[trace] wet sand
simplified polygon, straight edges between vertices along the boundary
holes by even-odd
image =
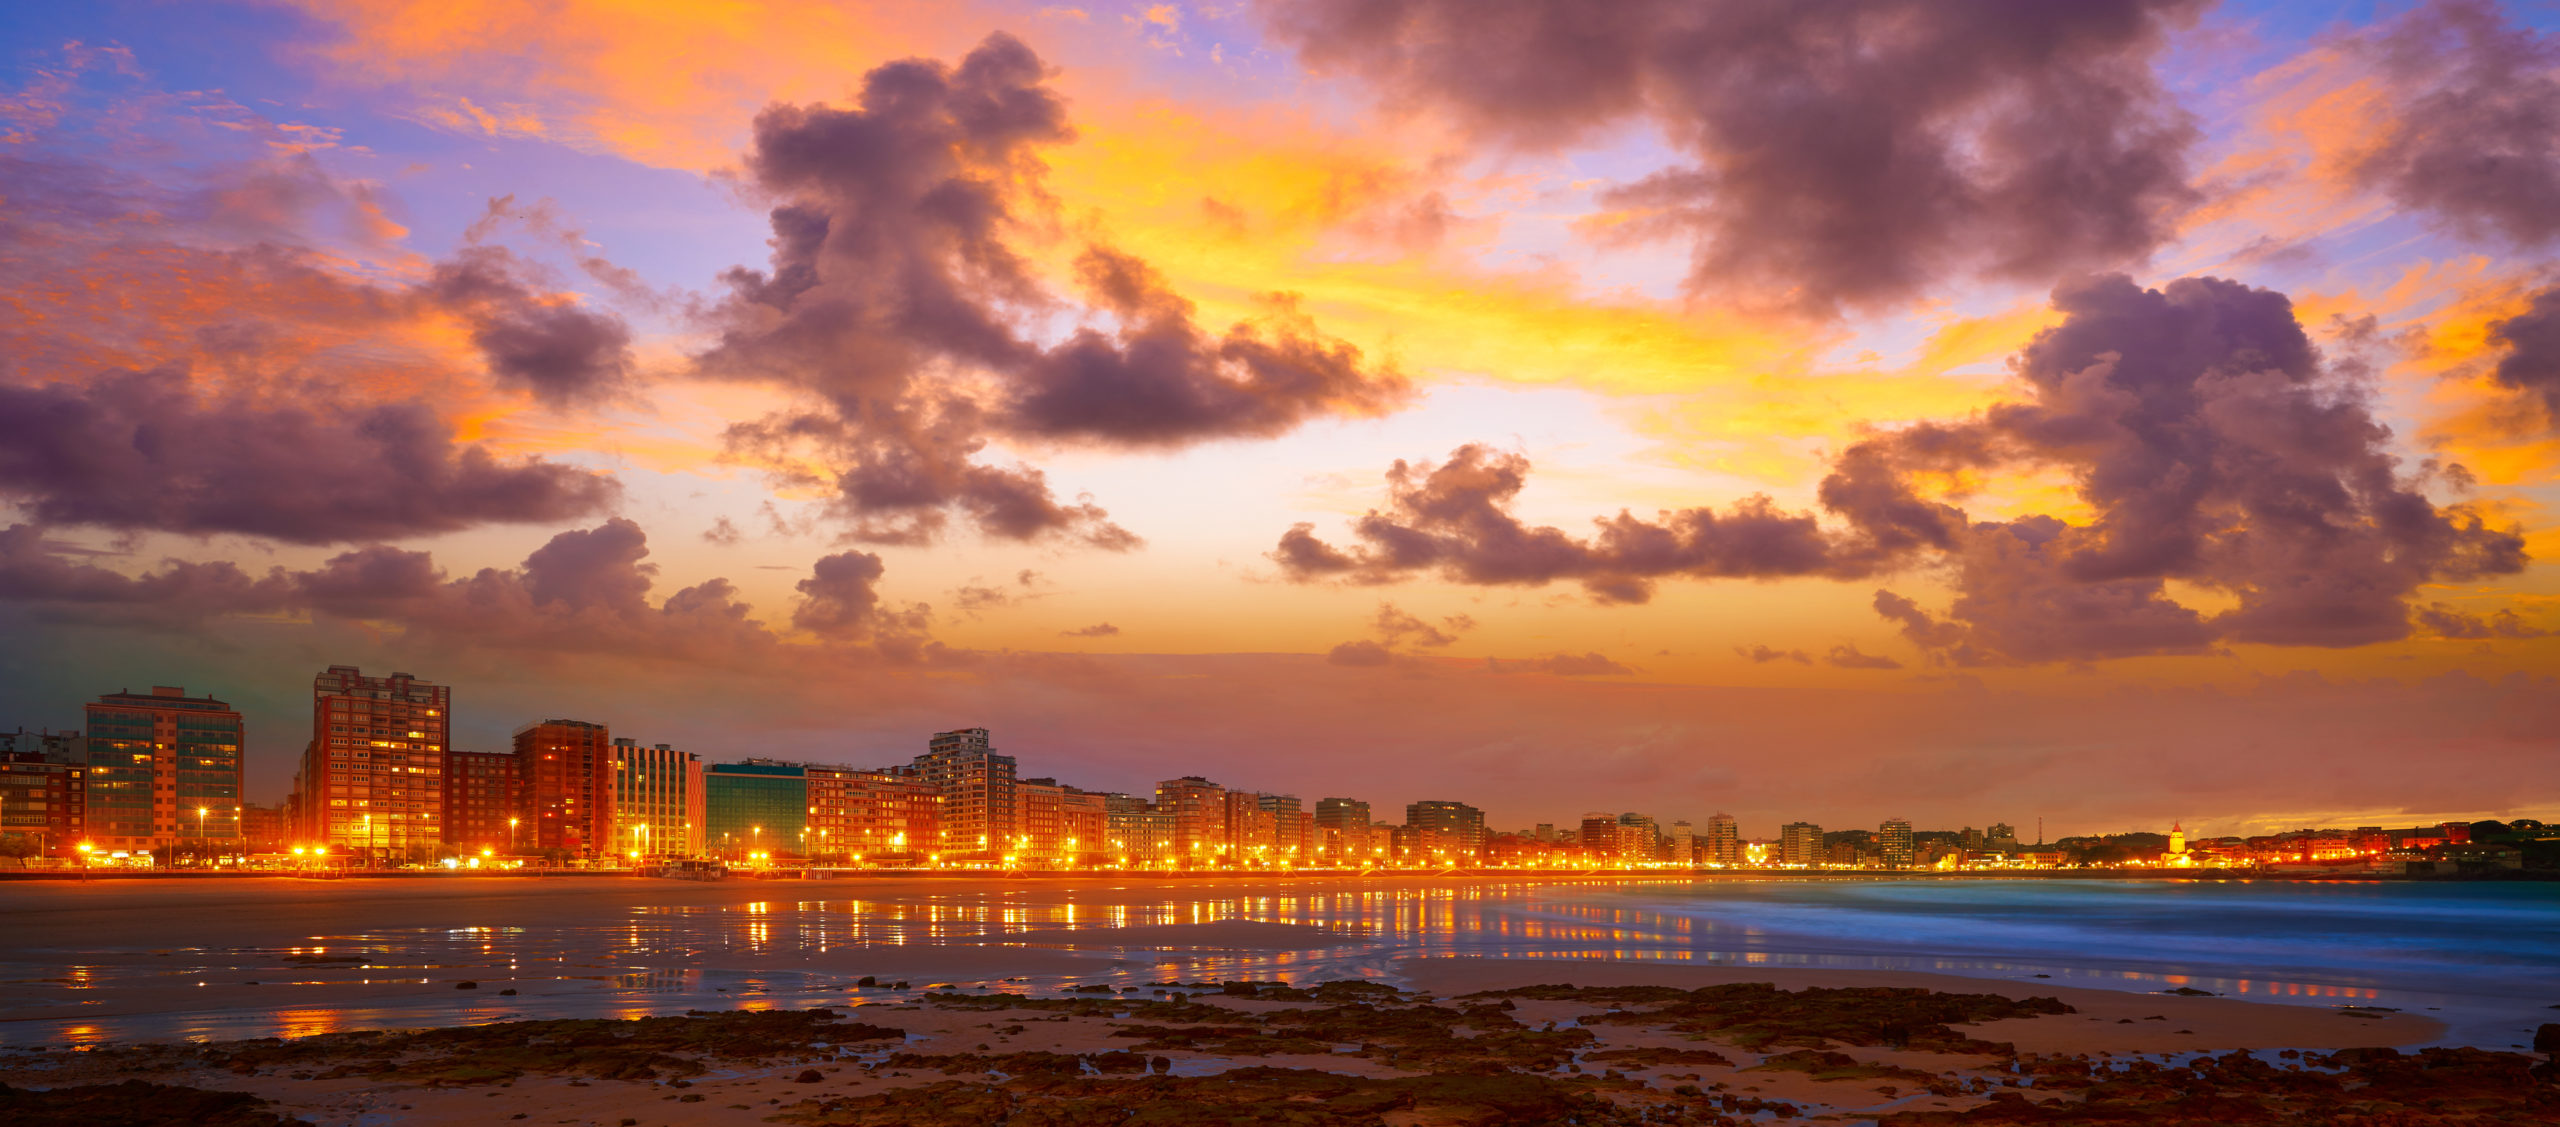
[[[1762,981],[1783,989],[1869,987],[1920,989],[1951,993],[1993,993],[2013,998],[2054,997],[2080,1011],[2068,1016],[2008,1019],[1966,1026],[1967,1033],[1986,1040],[2014,1043],[2022,1053],[2183,1053],[2240,1049],[2335,1049],[2428,1044],[2442,1036],[2444,1024],[2421,1015],[2312,1008],[2233,999],[2072,988],[2031,980],[2006,982],[1939,974],[1836,970],[1815,971],[1691,966],[1580,960],[1442,958],[1405,961],[1398,969],[1419,989],[1445,996],[1554,983],[1594,986],[1660,985],[1690,988]]]
[[[506,1019],[668,1013],[751,998],[772,1006],[856,1002],[844,986],[865,975],[915,984],[1099,981],[1125,986],[1172,980],[1354,978],[1415,981],[1417,960],[1598,958],[1627,965],[1613,973],[1674,981],[1897,982],[1919,971],[1790,966],[1788,958],[1699,950],[1660,923],[1566,901],[1522,916],[1488,915],[1482,907],[1628,887],[1622,878],[1079,878],[1025,883],[982,876],[696,882],[634,878],[453,877],[319,881],[240,880],[0,884],[0,981],[0,1044],[301,1034],[352,1028],[462,1024]],[[2212,1021],[2240,1045],[2412,1044],[2416,1018],[2339,1018],[2344,1006],[2394,1003],[2313,983],[2298,1004],[2246,1005],[2224,999],[2161,998],[2201,1014],[2263,1014]],[[2037,986],[2042,993],[2105,984],[2090,995],[2142,998],[2186,980],[2166,976],[2082,975]],[[1948,989],[1996,989],[2025,970],[1910,977]],[[2168,1050],[2167,1036],[2126,1028],[2142,1044]],[[462,980],[488,989],[458,994]]]
[[[507,878],[0,886],[9,990],[0,1011],[0,1084],[62,1090],[137,1079],[252,1095],[313,1124],[423,1124],[475,1119],[571,1124],[971,1122],[953,1108],[1138,1098],[1183,1102],[1314,1100],[1306,1085],[1354,1085],[1330,1099],[1468,1108],[1490,1099],[1529,1119],[1412,1118],[1413,1122],[1530,1122],[1568,1106],[1588,1123],[1764,1121],[1774,1106],[1854,1121],[1980,1108],[2028,1069],[2184,1068],[2207,1052],[2416,1047],[2445,1037],[2444,1025],[2420,1014],[2152,993],[2028,978],[1687,962],[1651,934],[1619,936],[1570,919],[1533,929],[1507,924],[1495,958],[1449,953],[1469,942],[1468,896],[1515,897],[1589,880],[1387,878],[1131,881],[1101,878],[1027,884],[984,878],[721,882]],[[1829,1034],[1768,1043],[1654,1020],[1606,987],[1712,988],[1767,982],[1781,991],[1880,987],[2012,1000],[2053,999],[2071,1010],[1954,1023],[1947,1046],[1904,1047],[1831,1024]],[[742,1057],[679,1053],[648,1076],[481,1049],[380,1049],[365,1028],[550,1029],[549,1020],[684,1014],[707,1024],[822,1006],[894,1036],[890,1043],[777,1045]],[[1357,1004],[1250,985],[1230,996],[1216,982],[1367,982]],[[316,1056],[289,1064],[258,1057],[237,1038],[294,1036]],[[1555,996],[1469,997],[1566,982],[1580,989]],[[29,1049],[68,1041],[92,1046],[81,1054]],[[1452,1077],[1504,1078],[1481,1092]],[[2458,1068],[2507,1068],[2486,1056]]]

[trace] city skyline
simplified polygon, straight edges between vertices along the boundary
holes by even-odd
[[[1702,795],[1712,814],[1701,816],[1656,802],[1643,811],[1587,812],[1558,838],[1550,809],[1515,818],[1490,818],[1453,784],[1437,797],[1382,804],[1333,792],[1319,797],[1234,786],[1195,773],[1126,789],[1020,774],[1020,756],[1000,754],[983,726],[929,733],[923,753],[844,751],[826,760],[682,747],[612,735],[612,723],[557,717],[519,723],[505,752],[462,748],[445,735],[459,717],[450,687],[401,671],[370,677],[355,666],[332,665],[313,678],[310,732],[283,800],[261,804],[245,783],[244,725],[227,701],[172,685],[102,694],[84,707],[101,737],[78,745],[87,733],[16,726],[0,732],[36,760],[87,767],[84,843],[105,851],[184,843],[187,835],[235,840],[250,815],[273,810],[295,844],[433,853],[506,841],[509,851],[694,856],[741,849],[746,826],[834,827],[856,836],[842,803],[856,800],[855,820],[878,819],[904,802],[934,803],[921,820],[935,827],[911,852],[970,853],[1027,825],[1028,792],[1046,793],[1051,836],[1056,836],[1058,794],[1091,798],[1093,819],[1125,813],[1162,813],[1167,842],[1195,842],[1238,831],[1238,810],[1286,811],[1264,836],[1330,831],[1406,828],[1450,853],[1476,854],[1496,834],[1593,845],[1632,830],[1701,864],[1740,865],[1746,843],[1776,857],[1814,856],[1827,824],[1834,837],[1855,823],[1802,821],[1805,809],[1764,837],[1744,831],[1738,816]],[[2168,833],[2227,840],[2337,832],[2345,826],[2236,826],[2180,817]],[[1877,864],[1913,868],[1913,834],[1954,835],[1954,829],[1916,831],[1913,819],[1896,815],[1878,822]],[[725,810],[705,811],[706,780],[754,786],[760,775],[795,779],[796,800],[735,795]],[[1996,817],[1962,819],[1966,847],[1978,848],[1976,820],[2012,852],[2027,845],[2010,823]],[[2162,833],[2134,825],[2048,833],[2039,815],[2032,842]],[[152,800],[152,775],[120,782],[130,740],[140,738],[138,764],[158,758],[163,803]],[[206,739],[217,773],[180,784],[177,766]],[[179,723],[211,717],[209,734],[177,733]],[[1371,811],[1400,807],[1406,822],[1368,821]],[[2441,822],[2448,827],[2492,817],[2474,810]],[[118,795],[139,786],[141,821],[126,827],[138,800]],[[644,846],[640,832],[682,830]],[[745,811],[778,802],[789,811],[759,815]],[[1143,807],[1114,808],[1104,802],[1133,796]],[[1812,846],[1793,843],[1800,827],[1815,835]],[[220,826],[203,826],[218,805]]]
[[[0,31],[0,670],[0,724],[70,729],[108,688],[183,684],[240,712],[248,792],[278,795],[295,773],[313,669],[417,670],[461,691],[447,743],[497,753],[542,719],[622,717],[645,743],[823,762],[969,724],[1000,732],[1045,775],[1126,789],[1195,773],[1276,794],[1461,799],[1512,825],[1605,809],[1956,826],[1989,818],[2232,831],[2560,815],[2560,280],[2560,14],[2483,0],[2320,8],[2271,0],[2130,0],[2001,8],[1887,0],[1831,5],[1474,3],[748,0],[721,18],[573,0],[535,10],[381,2],[18,5]]]

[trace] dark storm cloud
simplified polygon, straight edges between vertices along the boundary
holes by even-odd
[[[277,573],[254,578],[229,561],[202,563],[172,560],[136,578],[70,558],[65,546],[50,542],[40,527],[15,523],[0,532],[0,600],[47,605],[80,616],[114,619],[137,617],[149,620],[194,620],[223,614],[268,613],[290,606],[296,596],[292,579]]]
[[[1401,401],[1409,390],[1402,379],[1368,372],[1356,347],[1323,335],[1286,295],[1272,299],[1263,318],[1238,323],[1213,340],[1194,323],[1192,303],[1171,292],[1151,266],[1119,252],[1095,248],[1079,259],[1078,272],[1101,306],[1115,314],[1122,326],[1115,336],[1085,328],[1017,372],[1004,423],[1015,431],[1050,438],[1085,438],[1132,446],[1184,444],[1206,438],[1271,436],[1326,414],[1374,414]]]
[[[24,137],[0,166],[0,306],[43,315],[0,319],[0,496],[40,523],[201,534],[234,533],[306,544],[443,533],[491,523],[571,520],[607,508],[619,495],[611,477],[535,458],[502,460],[454,437],[453,417],[489,409],[491,383],[562,401],[597,393],[628,372],[623,326],[542,288],[534,268],[496,248],[468,248],[414,285],[385,285],[341,265],[381,253],[401,231],[383,215],[390,202],[379,187],[333,177],[311,155],[271,156],[254,136],[272,124],[240,121],[252,160],[218,146],[187,150],[187,162],[114,131],[139,119],[184,121],[192,110],[152,98],[149,107],[78,115]],[[466,349],[444,345],[456,322],[476,344]]]
[[[2547,287],[2533,294],[2527,311],[2516,316],[2492,322],[2487,326],[2490,342],[2508,350],[2498,359],[2493,376],[2500,385],[2534,397],[2555,429],[2560,429],[2560,287]]]
[[[1455,644],[1459,635],[1475,626],[1473,620],[1465,616],[1454,616],[1443,620],[1442,626],[1436,626],[1389,603],[1382,603],[1372,623],[1372,627],[1379,639],[1390,647],[1413,646],[1425,648],[1440,648]]]
[[[335,403],[316,398],[282,404],[202,395],[182,369],[100,374],[80,384],[0,388],[0,473],[0,490],[39,522],[204,534],[229,532],[314,544],[454,531],[486,523],[555,521],[592,513],[618,498],[618,485],[609,477],[535,458],[503,462],[478,444],[456,444],[450,424],[421,403]]]
[[[651,601],[656,574],[644,530],[629,520],[613,519],[594,527],[560,531],[514,568],[486,568],[458,577],[447,576],[430,553],[369,544],[340,553],[310,571],[274,570],[252,577],[230,563],[167,562],[137,577],[91,562],[96,557],[22,523],[0,532],[0,601],[30,605],[51,618],[182,627],[220,615],[296,613],[373,623],[399,630],[405,644],[448,650],[614,654],[635,659],[752,667],[794,660],[726,578],[712,578]],[[821,559],[799,587],[805,598],[792,621],[840,650],[909,661],[940,648],[929,638],[929,611],[922,606],[890,607],[875,591],[884,569],[875,555],[848,553]]]
[[[1859,576],[1930,560],[1950,566],[1955,599],[1942,618],[1895,591],[1878,591],[1875,609],[1936,663],[1978,665],[2208,652],[2227,642],[2347,647],[2408,636],[2410,597],[2421,584],[2515,573],[2526,564],[2520,533],[2492,527],[2467,504],[2438,505],[2422,492],[2429,479],[2464,480],[2457,467],[2426,465],[2406,475],[2353,380],[2324,362],[2281,294],[2214,278],[2181,279],[2154,291],[2112,274],[2065,283],[2052,296],[2063,321],[2035,337],[2011,362],[2028,395],[1960,421],[1925,423],[1862,441],[1839,453],[1819,492],[1838,529],[1752,498],[1722,516],[1697,508],[1646,523],[1621,512],[1587,540],[1521,524],[1508,509],[1525,482],[1526,458],[1466,446],[1440,468],[1397,465],[1388,472],[1389,505],[1355,521],[1356,547],[1336,548],[1296,525],[1272,554],[1291,578],[1387,582],[1428,572],[1475,585],[1580,580],[1606,601],[1641,601],[1655,577]],[[2012,469],[2066,470],[2093,517],[2081,525],[2042,515],[1981,523],[1919,491],[1919,475]],[[2211,617],[2174,600],[2172,580],[2218,590],[2237,604]]]
[[[2413,617],[2429,634],[2450,639],[2534,638],[2549,635],[2552,631],[2533,625],[2511,608],[2503,608],[2485,616],[2469,614],[2441,603],[2430,603],[2414,608]]]
[[[465,319],[490,371],[501,383],[528,391],[553,406],[577,405],[606,399],[625,387],[633,375],[629,327],[616,315],[589,309],[567,298],[547,295],[533,285],[528,265],[501,247],[467,246],[436,268],[420,293]]]
[[[1605,602],[1644,602],[1652,580],[1666,576],[1768,577],[1822,573],[1834,565],[1835,545],[1810,514],[1784,513],[1765,497],[1746,498],[1721,514],[1702,508],[1664,514],[1649,522],[1625,512],[1595,521],[1594,535],[1581,540],[1553,527],[1525,525],[1510,510],[1531,468],[1526,456],[1473,444],[1459,448],[1441,465],[1397,463],[1388,472],[1389,506],[1369,513],[1354,524],[1361,545],[1348,551],[1325,544],[1306,524],[1291,528],[1271,556],[1291,578],[1303,580],[1339,575],[1366,582],[1387,582],[1421,572],[1436,572],[1463,583],[1538,585],[1557,580],[1578,580]]]
[[[932,613],[922,604],[894,608],[880,596],[876,588],[886,569],[877,554],[850,551],[819,558],[809,577],[796,584],[804,599],[792,616],[793,625],[832,643],[871,643],[890,656],[911,660],[929,645],[926,636]]]
[[[1313,69],[1354,74],[1380,88],[1393,105],[1443,110],[1494,143],[1547,150],[1597,138],[1633,119],[1648,122],[1695,163],[1662,170],[1611,194],[1626,220],[1608,233],[1632,239],[1674,234],[1694,241],[1693,287],[1745,300],[1771,300],[1814,315],[1908,301],[1951,274],[2044,281],[2064,271],[2139,261],[2171,235],[2175,216],[2194,199],[2185,158],[2196,132],[2151,72],[2168,36],[2205,6],[2204,0],[2011,0],[1951,4],[1925,0],[1863,0],[1810,4],[1771,0],[1629,0],[1601,5],[1542,0],[1263,0],[1266,22]]]
[[[2436,506],[2388,449],[2389,434],[2351,384],[2327,368],[2281,294],[2213,278],[2189,278],[2149,291],[2118,275],[2066,283],[2053,296],[2064,322],[2038,335],[2012,364],[2034,393],[2030,401],[1999,403],[1965,424],[1876,439],[1850,453],[1904,471],[1951,468],[1950,456],[2069,467],[2096,519],[2080,527],[2044,516],[1972,525],[1952,552],[1957,568],[1951,632],[1921,627],[1911,608],[1878,610],[1903,623],[1917,645],[1954,662],[2065,660],[2207,650],[2219,641],[2342,647],[2401,638],[2409,632],[2406,600],[2422,582],[2512,573],[2525,563],[2520,535],[2491,528],[2468,506]],[[2201,584],[2237,597],[2238,606],[2209,619],[2168,596],[2169,579]]]
[[[2560,234],[2560,48],[2552,38],[2512,23],[2498,6],[2481,0],[2439,0],[2347,42],[2347,49],[2377,67],[2388,108],[2346,163],[2355,180],[2385,192],[2401,205],[2429,212],[2463,235],[2530,246],[2545,246]]]
[[[978,462],[990,439],[1161,449],[1220,438],[1274,436],[1322,415],[1377,413],[1409,394],[1403,379],[1365,363],[1356,348],[1321,333],[1288,295],[1267,295],[1264,313],[1214,333],[1147,263],[1107,247],[1087,247],[1076,271],[1091,304],[1078,307],[1042,286],[1010,240],[1048,215],[1040,151],[1074,136],[1042,61],[1023,43],[998,33],[954,66],[921,59],[892,63],[871,71],[854,108],[774,105],[758,116],[744,169],[756,189],[776,199],[769,266],[728,272],[729,298],[713,314],[718,342],[697,359],[704,373],[800,388],[818,406],[731,428],[734,446],[784,463],[793,451],[814,450],[824,470],[811,483],[832,487],[857,539],[910,544],[932,540],[955,511],[992,536],[1020,540],[1062,535],[1121,550],[1139,543],[1090,501],[1057,502],[1039,469]],[[1066,313],[1084,321],[1053,346],[1032,337],[1036,323]]]

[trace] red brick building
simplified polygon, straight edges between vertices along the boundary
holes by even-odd
[[[443,841],[444,772],[451,714],[451,690],[398,671],[386,677],[367,677],[355,666],[332,666],[315,677],[313,729],[296,782],[300,843],[364,851],[393,860],[427,860]]]
[[[468,853],[487,849],[501,855],[515,852],[523,829],[520,824],[519,794],[521,767],[514,752],[477,752],[455,751],[448,753],[444,777],[445,844]]]
[[[611,784],[614,759],[610,733],[604,724],[556,718],[525,726],[513,735],[519,775],[517,797],[522,813],[520,852],[559,850],[575,856],[590,856],[611,847],[613,821]]]

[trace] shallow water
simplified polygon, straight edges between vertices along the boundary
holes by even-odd
[[[2447,1020],[2449,1041],[2501,1048],[2524,1042],[2560,999],[2560,885],[1919,879],[1231,882],[898,880],[694,883],[629,879],[458,878],[411,880],[44,883],[0,887],[0,1045],[242,1037],[559,1016],[634,1016],[699,1009],[896,1001],[898,991],[851,988],[866,959],[933,945],[1042,944],[1142,925],[1249,919],[1367,932],[1367,940],[1316,951],[1079,951],[1007,984],[987,969],[905,977],[1022,990],[1083,983],[1394,976],[1396,960],[1421,955],[1606,958],[1775,967],[1910,970],[2141,991],[2183,986],[2295,1004],[2391,1006]]]

